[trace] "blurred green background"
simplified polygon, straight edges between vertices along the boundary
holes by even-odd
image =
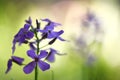
[[[39,69],[39,80],[52,80],[52,70],[54,73],[54,80],[120,80],[120,50],[119,52],[120,44],[120,27],[119,29],[120,23],[119,24],[120,18],[120,7],[119,0],[0,0],[0,53],[0,80],[34,80],[34,72],[28,75],[24,74],[23,70],[21,69],[24,67],[13,64],[12,69],[8,74],[4,74],[7,67],[7,62],[11,55],[11,53],[12,41],[14,36],[21,27],[23,27],[24,22],[30,15],[33,20],[33,23],[35,23],[35,18],[39,19],[48,18],[54,21],[58,22],[62,24],[62,27],[60,27],[61,30],[62,28],[65,32],[63,36],[66,39],[71,41],[69,42],[61,42],[57,41],[53,46],[53,47],[57,48],[60,52],[67,53],[67,55],[61,56],[56,56],[56,61],[55,63],[51,63],[51,69],[47,71],[43,72]],[[102,22],[101,21],[101,26],[103,27],[105,31],[105,35],[103,40],[103,44],[101,46],[100,44],[96,45],[97,49],[96,53],[97,55],[97,61],[91,66],[86,65],[83,58],[79,54],[73,46],[74,40],[72,37],[78,37],[79,33],[79,29],[80,25],[79,26],[80,18],[86,12],[87,8],[92,9],[99,17]],[[16,50],[15,55],[25,58],[25,63],[27,63],[31,61],[31,59],[27,57],[26,52],[28,48],[26,45],[22,45],[22,47],[17,46]]]

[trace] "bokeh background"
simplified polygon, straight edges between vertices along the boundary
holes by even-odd
[[[52,77],[55,80],[120,80],[120,50],[119,52],[120,44],[120,12],[120,1],[118,0],[0,0],[0,80],[34,80],[34,72],[28,75],[24,74],[24,73],[22,69],[24,67],[13,64],[12,69],[8,74],[4,74],[7,67],[7,62],[11,55],[11,53],[12,41],[14,36],[21,27],[23,27],[24,22],[29,16],[33,19],[33,23],[35,23],[35,19],[41,19],[48,18],[56,22],[58,22],[62,24],[62,26],[58,28],[65,30],[65,32],[63,36],[61,36],[70,41],[68,42],[62,42],[58,41],[51,47],[56,48],[62,53],[67,53],[67,55],[61,56],[57,56],[56,54],[56,59],[55,63],[51,63],[51,69],[47,71],[43,72],[39,69],[39,80],[53,80]],[[90,59],[84,56],[84,54],[79,50],[81,44],[77,43],[76,45],[76,41],[79,37],[83,30],[81,28],[81,21],[86,13],[87,13],[88,9],[94,13],[97,17],[99,20],[100,24],[100,28],[102,28],[103,32],[103,34],[98,41],[100,40],[102,42],[94,44],[94,47],[91,47],[94,52],[94,57],[90,58]],[[22,47],[17,46],[16,50],[15,55],[26,58],[25,59],[25,63],[27,63],[32,60],[26,56],[26,51],[29,48],[25,45],[22,45]],[[86,38],[87,42],[90,38]],[[92,36],[94,35],[90,35],[88,36]],[[84,29],[85,30],[88,28]],[[83,50],[83,45],[82,48]],[[92,65],[91,63],[92,60]]]

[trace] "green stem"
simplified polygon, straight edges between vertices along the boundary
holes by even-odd
[[[36,64],[35,71],[35,80],[38,80],[38,73],[37,66]]]
[[[39,48],[41,49],[49,45],[47,44],[41,47]]]
[[[31,27],[33,31],[37,41],[37,51],[36,52],[38,56],[39,52],[40,48],[39,49],[39,44],[41,40],[40,41],[36,31],[34,29],[32,25],[31,26]],[[38,69],[37,64],[36,62],[35,73],[35,78],[34,76],[35,80],[38,80]]]
[[[51,70],[51,74],[52,74],[51,80],[54,80],[54,74],[53,70]]]

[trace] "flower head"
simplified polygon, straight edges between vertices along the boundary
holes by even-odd
[[[82,21],[82,25],[86,27],[88,27],[92,25],[90,24],[95,25],[93,26],[97,29],[96,30],[99,28],[100,24],[100,22],[99,22],[97,17],[96,16],[93,12],[88,10],[86,14],[84,19]]]
[[[50,67],[50,65],[44,61],[46,60],[50,62],[54,62],[55,60],[55,54],[59,54],[57,50],[50,48],[50,51],[48,52],[45,50],[40,49],[42,48],[46,46],[51,45],[58,39],[62,41],[67,41],[65,40],[64,39],[60,37],[64,32],[63,30],[58,31],[54,31],[54,29],[56,26],[60,26],[61,24],[54,22],[46,18],[47,19],[40,19],[44,22],[47,22],[47,25],[42,29],[41,30],[40,23],[37,18],[36,20],[36,24],[35,28],[32,24],[32,20],[29,16],[29,19],[24,21],[26,22],[24,26],[24,27],[20,29],[18,33],[15,35],[12,43],[13,43],[12,49],[12,53],[16,52],[15,51],[16,47],[16,43],[20,44],[18,45],[24,44],[28,44],[30,48],[31,49],[27,51],[27,55],[33,59],[33,60],[26,65],[25,65],[23,69],[24,73],[28,74],[32,72],[34,69],[35,68],[36,70],[38,65],[39,67],[42,71],[48,70]],[[13,56],[8,60],[8,64],[6,72],[7,73],[9,72],[12,66],[12,62],[13,62],[19,65],[22,65],[22,63],[24,60],[24,59],[19,57]],[[49,39],[48,44],[42,47],[41,45],[40,47],[40,43],[45,39]],[[41,33],[41,37],[40,38],[39,33]],[[11,54],[13,55],[15,54]]]
[[[32,32],[29,30],[30,24],[26,24],[25,23],[24,28],[21,28],[18,33],[14,36],[13,45],[12,49],[12,53],[14,53],[15,49],[15,46],[18,41],[19,45],[23,44],[21,43],[27,43],[28,41],[26,40],[33,38],[34,35],[33,32]]]
[[[35,55],[37,54],[33,51],[35,50],[28,50],[27,53],[27,55],[33,59],[33,61],[29,63],[24,67],[23,71],[27,74],[31,73],[35,67],[35,65],[36,67],[38,63],[39,68],[43,71],[48,70],[50,67],[51,66],[47,63],[41,60],[41,59],[46,57],[48,54],[45,50],[41,50],[40,54],[39,55]]]
[[[8,73],[11,69],[12,65],[12,61],[13,62],[19,65],[22,65],[22,63],[24,60],[24,59],[19,57],[13,56],[12,55],[11,59],[8,60],[7,69],[5,73]]]
[[[65,32],[62,30],[58,31],[54,31],[54,27],[58,26],[62,25],[61,24],[53,22],[48,19],[42,19],[42,21],[44,21],[48,22],[48,23],[43,30],[40,30],[38,31],[42,33],[42,39],[48,38],[46,39],[54,39],[54,42],[57,38],[58,39],[62,41],[66,41],[66,40],[60,37],[59,36]]]

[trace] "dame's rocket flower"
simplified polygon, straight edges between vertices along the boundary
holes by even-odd
[[[61,35],[65,32],[62,30],[61,30],[57,32],[55,31],[45,31],[47,32],[43,31],[45,32],[40,31],[42,34],[42,38],[45,39],[45,38],[50,39],[57,38],[62,41],[66,41],[64,39],[59,36]]]
[[[12,61],[13,62],[19,65],[22,65],[22,63],[24,60],[24,58],[16,57],[17,56],[12,56],[11,59],[8,60],[7,69],[5,73],[8,73],[11,69],[12,65]]]
[[[61,26],[61,24],[54,22],[46,18],[47,19],[40,19],[43,21],[48,22],[48,23],[43,30],[47,31],[51,31],[54,30],[54,27],[59,26]]]
[[[65,32],[62,30],[61,30],[57,32],[55,31],[53,31],[49,33],[48,34],[47,38],[49,39],[54,38],[56,38],[62,41],[66,41],[64,39],[59,36],[61,35]]]
[[[65,40],[64,39],[60,37],[64,32],[63,30],[58,31],[54,31],[54,29],[56,26],[60,26],[61,24],[54,22],[48,19],[41,19],[42,21],[47,22],[47,24],[42,30],[40,27],[40,23],[36,18],[36,26],[33,26],[32,24],[32,20],[29,16],[29,19],[24,21],[26,22],[24,26],[24,27],[20,29],[16,35],[15,35],[12,43],[13,43],[12,49],[12,53],[16,52],[15,51],[16,47],[16,43],[20,44],[18,45],[24,44],[28,44],[30,48],[31,49],[27,51],[27,55],[33,59],[34,60],[30,62],[26,65],[25,65],[23,69],[24,73],[28,74],[32,72],[34,69],[35,67],[35,71],[37,70],[37,66],[39,66],[39,68],[43,71],[49,70],[50,66],[49,64],[45,62],[45,60],[50,62],[54,62],[55,60],[55,54],[62,55],[60,54],[59,54],[57,50],[50,48],[48,49],[51,51],[47,52],[46,50],[42,50],[40,44],[44,39],[49,39],[48,43],[47,45],[50,45],[51,45],[58,39],[62,41],[67,41]],[[23,65],[22,64],[24,60],[24,59],[19,57],[13,56],[14,54],[13,53],[11,58],[11,59],[8,60],[7,69],[5,73],[8,73],[11,69],[12,65],[12,61],[13,62],[19,65]],[[41,36],[39,36],[39,31],[41,34]],[[45,46],[42,47],[45,47],[46,46],[45,44]]]
[[[94,25],[94,26],[96,30],[99,29],[100,23],[98,20],[98,19],[94,13],[88,10],[88,12],[87,12],[85,17],[82,21],[82,25],[86,27],[89,27],[91,24]]]
[[[51,66],[47,63],[41,60],[41,59],[46,57],[48,54],[45,50],[41,50],[40,54],[39,55],[35,55],[37,54],[33,51],[35,50],[28,50],[27,53],[27,55],[33,59],[33,61],[29,63],[24,67],[23,71],[27,74],[31,73],[33,70],[37,65],[38,63],[39,68],[43,71],[48,70],[50,67]]]
[[[55,54],[59,54],[58,53],[55,49],[51,48],[50,49],[50,53],[49,51],[47,58],[46,56],[46,60],[50,62],[54,62],[55,60]]]
[[[62,41],[65,41],[63,38],[59,37],[60,35],[64,33],[64,32],[65,31],[61,30],[57,32],[58,31],[53,31],[54,29],[54,27],[58,26],[62,25],[61,24],[53,22],[48,19],[42,19],[42,21],[44,21],[48,22],[48,23],[43,30],[40,30],[38,31],[42,33],[42,39],[49,38],[47,39],[57,38]]]
[[[61,54],[56,50],[52,48],[50,48],[50,50],[46,58],[45,59],[49,62],[54,62],[55,60],[55,55],[64,55],[66,54]]]
[[[34,35],[33,32],[32,32],[29,30],[30,24],[25,24],[23,29],[22,27],[19,31],[14,37],[12,51],[13,54],[15,50],[15,46],[18,41],[19,45],[21,45],[23,43],[27,43],[29,41],[26,41],[32,38],[33,38]]]

